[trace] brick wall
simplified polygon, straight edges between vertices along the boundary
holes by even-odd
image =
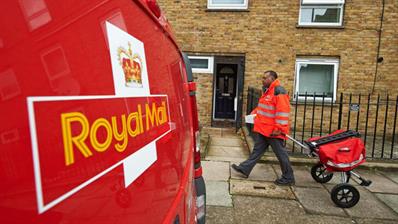
[[[298,56],[316,56],[335,57],[340,59],[338,82],[337,92],[350,92],[366,94],[371,93],[374,87],[375,93],[386,94],[398,94],[398,21],[398,0],[386,0],[383,28],[380,50],[380,54],[385,60],[378,65],[378,74],[375,80],[376,59],[379,41],[380,20],[382,9],[382,0],[346,0],[344,16],[344,28],[327,29],[313,28],[297,28],[300,0],[281,1],[277,0],[260,1],[256,0],[249,0],[249,9],[245,11],[207,11],[207,0],[158,0],[160,5],[173,27],[178,42],[183,51],[211,55],[226,55],[245,54],[244,100],[246,98],[248,86],[261,86],[259,77],[264,70],[272,69],[278,72],[282,84],[289,92],[293,91],[295,75],[295,61]],[[210,125],[212,100],[212,76],[207,74],[197,74],[200,117],[202,124]]]
[[[199,122],[202,126],[211,126],[212,110],[212,99],[213,93],[212,89],[213,75],[204,73],[202,74],[194,73],[194,79],[197,84],[198,82],[196,95],[198,108]]]

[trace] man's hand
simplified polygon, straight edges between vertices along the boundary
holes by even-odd
[[[282,134],[281,130],[277,129],[274,129],[272,132],[271,136],[278,136]]]

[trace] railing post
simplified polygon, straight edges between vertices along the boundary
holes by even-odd
[[[315,104],[316,92],[314,92],[313,95],[312,111],[312,115],[311,130],[311,138],[313,137],[313,133],[315,118],[314,119],[315,115]]]
[[[377,101],[376,109],[375,122],[374,126],[373,141],[372,154],[372,158],[374,158],[375,154],[375,148],[377,133],[377,129],[378,117],[380,102],[380,94],[378,94]]]
[[[352,93],[350,93],[348,107],[348,113],[347,126],[347,130],[350,129],[350,123],[351,111],[352,97]]]
[[[338,123],[338,129],[341,129],[342,118],[343,102],[343,93],[341,93],[340,96],[339,108]]]
[[[332,94],[332,97],[330,107],[331,111],[330,109],[330,114],[329,129],[329,134],[331,133],[332,129],[333,114],[334,104],[334,99],[335,101],[334,96],[334,94]]]
[[[366,120],[365,124],[365,128],[364,143],[366,147],[367,136],[368,130],[369,112],[370,108],[371,96],[372,95],[368,94],[367,107]]]
[[[361,94],[359,94],[358,101],[358,106],[359,106],[357,114],[357,120],[356,127],[356,131],[358,131],[359,127],[359,123],[361,108]]]
[[[389,96],[387,93],[386,103],[385,114],[384,127],[383,134],[382,143],[381,158],[384,158],[384,152],[385,144],[386,134],[387,126],[388,114],[389,100]]]
[[[302,137],[301,142],[304,142],[305,128],[306,121],[306,117],[307,101],[307,96],[308,98],[307,92],[305,92],[304,107],[303,117],[302,130]],[[301,148],[301,153],[303,153],[303,148]]]
[[[296,136],[296,129],[297,121],[298,105],[299,95],[297,91],[294,96],[295,96],[295,110],[294,123],[293,134],[293,138],[297,137]],[[292,151],[294,152],[295,148],[295,144],[293,141],[293,147]]]
[[[391,146],[390,159],[394,158],[393,157],[394,146],[395,138],[396,126],[398,107],[398,95],[396,98],[395,104],[395,108],[394,123],[393,128],[392,139]]]
[[[325,96],[325,92],[323,92],[322,98],[321,113],[320,125],[320,129],[319,136],[322,136],[323,120],[324,112],[324,106]]]

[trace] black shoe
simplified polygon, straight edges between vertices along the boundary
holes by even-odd
[[[293,180],[289,180],[282,178],[278,179],[277,179],[273,182],[277,185],[284,186],[291,186],[295,185],[295,181]]]
[[[237,172],[241,174],[246,178],[248,178],[249,175],[245,173],[241,167],[235,164],[232,164],[231,167]]]

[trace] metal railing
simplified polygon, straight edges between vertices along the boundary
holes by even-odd
[[[304,141],[309,138],[313,137],[327,135],[338,129],[349,130],[355,130],[359,132],[366,146],[368,158],[383,159],[398,159],[398,143],[397,122],[398,96],[392,97],[388,95],[383,96],[379,95],[366,95],[347,93],[340,93],[336,99],[331,96],[325,94],[309,93],[297,94],[291,97],[290,135],[300,141]],[[249,87],[247,99],[247,115],[257,106],[258,101],[262,94],[261,90]],[[303,149],[292,142],[288,141],[287,148],[293,152],[298,152],[303,153]],[[253,124],[246,124],[249,130],[253,128]]]

